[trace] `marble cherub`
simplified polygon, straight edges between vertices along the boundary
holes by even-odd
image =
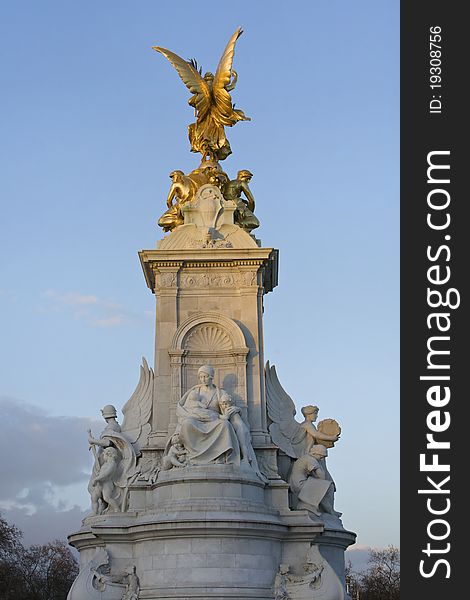
[[[97,470],[90,479],[89,488],[92,505],[92,513],[96,515],[108,510],[112,512],[119,512],[121,507],[118,501],[119,495],[119,491],[115,482],[116,475],[119,468],[119,464],[120,458],[118,450],[111,446],[104,449],[102,455],[102,461]]]
[[[162,459],[162,467],[164,470],[168,470],[174,467],[180,468],[186,466],[187,462],[187,451],[181,442],[179,433],[174,433],[170,439]]]
[[[241,462],[251,466],[257,476],[265,482],[267,482],[266,478],[260,471],[255,453],[252,445],[251,434],[249,428],[241,416],[241,409],[235,405],[233,398],[226,393],[219,398],[219,404],[222,414],[221,418],[225,419],[229,419],[235,431],[239,442],[241,453]]]

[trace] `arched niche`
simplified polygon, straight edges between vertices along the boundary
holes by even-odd
[[[233,320],[221,314],[214,312],[204,312],[190,317],[180,324],[174,336],[169,350],[172,380],[172,420],[176,425],[176,416],[173,416],[176,404],[184,393],[197,383],[197,371],[202,364],[211,364],[215,370],[215,384],[225,389],[234,399],[237,404],[243,408],[246,416],[247,399],[246,394],[246,367],[248,351],[243,332]]]

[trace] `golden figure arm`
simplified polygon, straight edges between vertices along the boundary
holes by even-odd
[[[226,90],[228,91],[232,91],[236,86],[236,84],[238,79],[238,75],[236,71],[232,69],[231,74],[231,79],[230,83],[226,86]]]
[[[173,200],[176,194],[176,187],[174,183],[173,183],[170,188],[167,199],[166,203],[168,208],[172,208],[173,202]]]
[[[251,191],[247,182],[243,181],[241,183],[241,189],[244,193],[248,201],[248,205],[247,203],[248,209],[252,212],[254,212],[255,208],[255,202],[254,197]]]

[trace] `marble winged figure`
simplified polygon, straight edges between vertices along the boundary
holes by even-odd
[[[282,387],[278,379],[275,367],[270,365],[268,360],[265,370],[267,406],[269,418],[272,422],[269,429],[273,442],[288,456],[293,459],[298,459],[307,453],[313,445],[320,444],[331,448],[339,438],[341,430],[338,424],[332,419],[327,419],[319,423],[317,428],[314,424],[318,414],[318,406],[306,406],[301,409],[305,419],[301,424],[295,419],[296,409],[292,399]]]
[[[342,514],[334,510],[334,497],[335,485],[326,465],[327,448],[332,447],[339,438],[341,429],[335,419],[326,419],[315,426],[319,410],[317,406],[304,406],[301,410],[305,420],[300,424],[295,418],[296,410],[291,397],[284,391],[277,377],[275,367],[268,362],[265,369],[267,406],[270,422],[269,430],[273,441],[291,460],[289,466],[281,476],[287,477],[292,495],[293,508],[304,508],[317,517],[326,512],[335,519],[335,524],[340,524],[339,518]]]
[[[148,444],[148,436],[151,430],[150,418],[152,410],[153,389],[154,377],[153,369],[149,367],[145,358],[142,358],[142,364],[140,367],[140,377],[136,388],[132,395],[122,409],[124,417],[121,429],[132,444],[137,453],[140,454],[140,449]]]
[[[88,442],[94,454],[95,461],[88,488],[91,497],[93,514],[101,514],[105,512],[116,512],[125,511],[129,486],[138,473],[136,467],[141,448],[147,445],[149,433],[151,429],[150,420],[152,408],[153,386],[153,372],[144,358],[140,370],[140,379],[134,392],[122,409],[124,417],[122,426],[116,421],[117,413],[115,407],[107,404],[101,411],[107,425],[98,438],[93,437],[91,430],[88,431]]]
[[[207,72],[202,77],[202,69],[198,70],[196,61],[192,60],[188,61],[183,59],[169,50],[156,46],[152,48],[165,56],[177,71],[180,77],[189,90],[193,94],[188,102],[193,107],[195,112],[196,122],[189,125],[188,129],[191,151],[201,153],[204,160],[208,159],[214,161],[223,160],[231,154],[231,149],[224,130],[226,126],[231,127],[239,121],[245,121],[250,120],[241,109],[235,109],[230,94],[236,85],[238,76],[232,66],[236,41],[242,33],[240,26],[231,37],[222,55],[215,73]]]

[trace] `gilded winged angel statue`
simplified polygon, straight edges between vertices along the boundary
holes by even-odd
[[[232,65],[236,41],[242,33],[240,26],[231,37],[222,55],[215,73],[208,72],[202,77],[202,69],[198,71],[196,60],[186,61],[169,50],[156,46],[152,48],[164,55],[174,67],[192,95],[188,102],[195,110],[196,122],[189,125],[188,129],[191,151],[201,153],[204,160],[208,159],[212,161],[223,160],[232,153],[230,145],[225,135],[224,126],[232,127],[239,121],[251,120],[239,109],[235,109],[229,92],[235,88],[238,76]]]

